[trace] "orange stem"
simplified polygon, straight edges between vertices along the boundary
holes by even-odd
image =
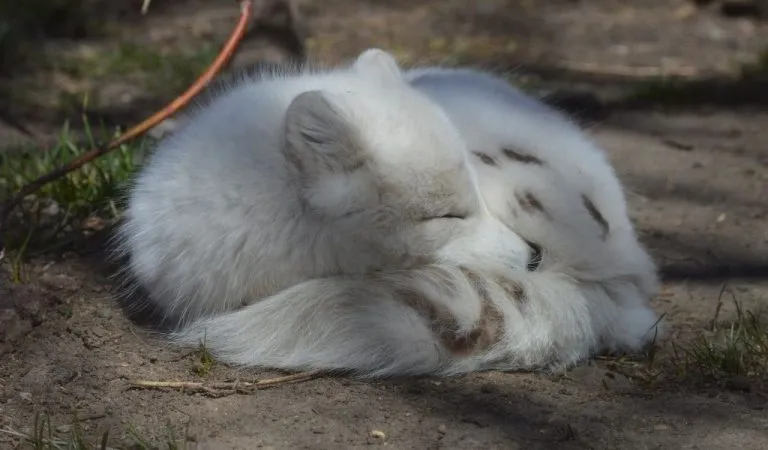
[[[202,75],[183,93],[165,107],[104,146],[93,149],[58,168],[26,184],[13,196],[0,207],[0,260],[2,260],[3,248],[3,230],[10,213],[22,200],[26,196],[38,190],[47,183],[59,178],[131,140],[142,135],[184,107],[210,82],[233,55],[246,32],[253,13],[253,0],[240,0],[241,14],[235,27],[228,40],[216,58]]]

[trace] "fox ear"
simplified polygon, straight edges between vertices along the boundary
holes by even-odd
[[[382,81],[402,81],[403,77],[399,65],[393,56],[389,53],[381,49],[374,48],[363,51],[357,58],[353,66],[356,71],[369,77]]]
[[[318,91],[308,91],[297,96],[288,107],[285,118],[286,150],[288,158],[303,172],[315,172],[323,170],[335,172],[353,170],[362,164],[362,158],[355,130],[324,92]]]
[[[369,171],[365,169],[365,161],[360,139],[355,128],[343,115],[339,108],[332,103],[332,98],[327,94],[320,91],[308,91],[297,96],[287,109],[285,121],[286,144],[284,148],[288,161],[295,167],[301,176],[302,194],[306,202],[314,211],[329,217],[347,217],[350,213],[364,209],[376,203],[377,198],[375,182]]]

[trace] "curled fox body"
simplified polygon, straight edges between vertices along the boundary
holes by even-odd
[[[491,75],[473,71],[432,68],[402,70],[388,53],[374,49],[365,51],[349,66],[320,70],[303,69],[248,78],[227,89],[184,121],[179,129],[161,141],[132,186],[125,221],[118,235],[117,250],[128,257],[127,273],[148,292],[151,302],[180,325],[169,337],[177,343],[196,345],[201,339],[218,359],[239,365],[294,369],[336,369],[364,376],[423,374],[446,375],[486,369],[516,370],[572,365],[600,350],[636,350],[654,336],[657,317],[647,304],[656,289],[655,266],[637,239],[627,214],[621,186],[603,153],[564,117]]]

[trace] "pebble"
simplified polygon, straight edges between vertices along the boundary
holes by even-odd
[[[386,434],[382,431],[378,430],[373,430],[370,432],[370,436],[377,439],[382,439],[382,440],[386,438]]]

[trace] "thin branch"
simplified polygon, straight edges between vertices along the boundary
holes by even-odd
[[[282,385],[307,381],[317,378],[325,374],[325,372],[320,370],[299,373],[268,379],[251,382],[238,381],[228,382],[203,382],[181,381],[164,381],[136,380],[130,381],[130,387],[142,389],[168,389],[179,390],[190,393],[203,393],[211,396],[218,397],[239,393],[244,394],[249,394],[261,389]]]
[[[26,184],[14,195],[0,206],[0,262],[4,255],[4,241],[3,237],[6,224],[12,210],[21,203],[24,197],[39,190],[44,185],[57,179],[120,146],[142,135],[187,105],[193,97],[202,91],[233,55],[247,29],[253,13],[253,0],[240,0],[241,14],[235,27],[228,40],[214,61],[190,88],[162,109],[132,128],[116,139],[104,146],[96,148],[76,158],[62,166]]]

